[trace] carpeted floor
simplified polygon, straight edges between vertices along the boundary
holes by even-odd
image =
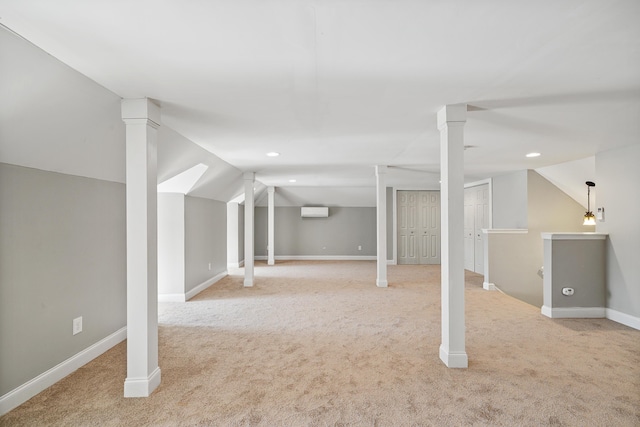
[[[467,274],[466,295],[468,369],[447,369],[439,359],[440,331],[440,266],[389,266],[389,289],[375,287],[375,262],[282,262],[272,267],[256,263],[256,287],[243,289],[240,269],[186,303],[160,303],[160,364],[163,382],[150,398],[123,399],[123,384],[126,373],[126,342],[119,345],[0,419],[0,426],[348,426],[489,425],[522,426],[640,426],[640,332],[605,319],[553,320],[542,316],[539,309],[497,292],[484,291],[480,275]]]

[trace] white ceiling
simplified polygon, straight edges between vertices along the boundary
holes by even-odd
[[[436,126],[436,112],[445,104],[468,103],[465,144],[474,147],[465,151],[465,180],[473,181],[516,170],[540,168],[592,156],[602,150],[640,143],[640,2],[636,0],[498,1],[295,1],[227,0],[220,1],[0,0],[0,23],[122,98],[151,97],[162,106],[163,124],[194,143],[242,171],[256,171],[256,178],[266,185],[289,187],[292,200],[296,187],[373,187],[375,164],[390,165],[389,185],[409,188],[437,186],[439,171],[439,136]],[[173,167],[177,174],[201,162],[192,152]],[[218,192],[200,182],[193,188],[203,196]],[[527,160],[525,153],[538,150],[543,156]],[[282,154],[277,158],[266,157],[271,150]]]

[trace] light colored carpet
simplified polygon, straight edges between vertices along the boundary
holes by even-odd
[[[640,332],[605,319],[553,320],[542,316],[539,309],[497,292],[483,291],[481,275],[467,274],[466,295],[468,369],[447,369],[439,359],[440,331],[440,266],[389,266],[389,289],[375,287],[375,262],[355,262],[282,262],[272,267],[257,263],[255,288],[242,288],[241,269],[186,303],[160,303],[160,364],[163,382],[150,398],[123,399],[123,383],[126,373],[124,342],[0,419],[0,426],[44,425],[155,426],[338,426],[497,425],[640,426]]]

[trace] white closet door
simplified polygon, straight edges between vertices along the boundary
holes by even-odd
[[[475,252],[474,271],[477,273],[484,274],[484,249],[482,229],[485,228],[489,228],[489,191],[488,184],[477,186],[476,194],[475,213],[475,228],[474,233],[475,243],[474,254]]]
[[[440,264],[440,193],[436,191],[398,191],[397,199],[398,207],[398,264]]]
[[[465,189],[464,194],[464,268],[467,270],[474,271],[475,259],[474,255],[475,249],[475,238],[474,240],[475,232],[475,192],[473,187]]]
[[[440,264],[440,193],[435,191],[419,192],[420,228],[419,232],[421,240],[420,251],[420,264]]]
[[[398,210],[398,264],[419,264],[417,241],[418,221],[418,195],[412,191],[399,191],[397,196]]]
[[[464,265],[465,269],[484,275],[484,250],[482,228],[489,228],[489,184],[482,185],[466,188],[464,194],[464,246],[465,256]]]

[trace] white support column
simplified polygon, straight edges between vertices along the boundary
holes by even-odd
[[[244,284],[245,287],[252,287],[254,283],[254,189],[255,173],[251,172],[244,172],[245,203],[244,216],[245,221],[244,226],[244,234],[245,242],[244,246],[245,254],[244,267],[245,271]]]
[[[387,166],[378,165],[376,167],[376,189],[377,223],[377,276],[376,285],[379,287],[388,287],[387,274],[387,216],[385,175],[387,171]]]
[[[275,222],[274,218],[275,212],[275,188],[271,186],[267,188],[268,196],[268,250],[267,248],[268,256],[268,265],[275,265],[275,230],[274,232]]]
[[[160,383],[161,375],[158,365],[157,262],[157,130],[160,125],[160,108],[149,100],[145,99],[124,99],[121,106],[122,118],[126,125],[126,212],[127,234],[127,376],[124,383],[124,397],[148,397]]]
[[[466,104],[448,105],[438,112],[438,126],[441,137],[440,151],[441,155],[441,286],[442,343],[440,349],[440,358],[448,368],[468,368],[468,360],[465,347],[464,258],[464,137],[463,130],[466,119]]]

